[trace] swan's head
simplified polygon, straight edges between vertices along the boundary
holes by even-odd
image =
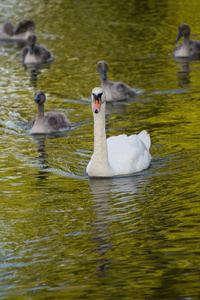
[[[175,41],[177,42],[179,41],[181,37],[185,36],[189,36],[190,34],[190,29],[189,25],[188,25],[185,23],[181,24],[178,28],[178,33],[177,37]]]
[[[106,74],[108,71],[108,66],[106,62],[104,61],[99,61],[97,64],[97,72],[99,73],[102,80],[107,80],[107,76]]]
[[[106,102],[105,95],[105,94],[102,88],[101,87],[97,87],[92,90],[92,109],[95,114],[99,113],[101,108],[101,104]]]
[[[38,90],[35,94],[34,96],[34,100],[37,104],[41,104],[45,102],[46,101],[46,97],[43,91],[42,90]]]

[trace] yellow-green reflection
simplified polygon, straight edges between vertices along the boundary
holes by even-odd
[[[193,0],[189,4],[185,1],[73,1],[18,1],[1,1],[0,16],[2,21],[9,20],[15,23],[24,18],[36,21],[38,41],[54,52],[55,62],[37,69],[24,69],[20,60],[22,44],[0,43],[0,68],[1,72],[0,91],[0,212],[1,236],[0,255],[0,298],[5,299],[156,299],[199,299],[199,183],[200,179],[199,162],[199,130],[200,108],[199,100],[200,68],[199,60],[173,59],[172,54],[178,25],[183,22],[189,23],[194,37],[200,40],[199,14],[200,2]],[[108,77],[112,80],[121,80],[141,91],[134,101],[107,104],[106,128],[108,136],[122,133],[133,134],[145,129],[149,131],[152,139],[151,153],[153,158],[151,167],[146,171],[127,177],[96,180],[87,178],[85,168],[93,151],[93,122],[89,97],[93,87],[101,84],[96,69],[96,64],[101,58],[109,63]],[[30,136],[24,125],[36,116],[36,108],[33,98],[35,90],[41,88],[47,94],[46,111],[54,110],[63,111],[72,123],[72,130],[60,137]]]

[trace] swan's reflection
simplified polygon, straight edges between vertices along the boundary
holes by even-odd
[[[112,248],[112,244],[109,240],[111,234],[110,229],[109,223],[112,222],[111,215],[113,216],[111,209],[110,198],[116,195],[122,200],[121,198],[127,198],[127,194],[134,195],[138,191],[138,187],[142,180],[144,181],[144,177],[138,174],[134,176],[119,177],[111,178],[106,178],[98,179],[92,178],[89,180],[91,188],[92,193],[94,197],[95,203],[94,208],[96,215],[96,219],[93,225],[95,233],[96,238],[94,239],[97,245],[93,251],[94,252],[99,252],[99,257],[101,257],[96,268],[96,272],[103,272],[107,270],[107,266],[112,263],[112,260],[106,258],[106,253]]]
[[[110,197],[109,193],[110,183],[111,183],[109,179],[90,179],[90,184],[92,192],[94,196],[95,202],[94,208],[96,213],[96,219],[93,225],[94,226],[95,236],[96,236],[95,241],[97,245],[93,252],[99,252],[99,256],[101,257],[105,255],[111,248],[111,243],[107,241],[108,237],[108,235],[107,231],[109,228],[108,218],[109,212],[108,204]],[[106,270],[106,267],[110,262],[111,261],[105,258],[101,258],[96,269],[96,272],[102,272]]]

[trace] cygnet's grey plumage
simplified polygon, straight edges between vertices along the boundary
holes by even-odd
[[[36,133],[43,134],[47,134],[52,133],[69,130],[70,126],[70,122],[65,116],[63,113],[52,112],[44,113],[44,104],[46,100],[46,97],[43,91],[39,90],[35,93],[34,100],[38,106],[37,114],[36,119],[35,119],[28,123],[31,129],[30,132],[32,134],[38,134]]]
[[[175,41],[178,42],[183,36],[183,41],[175,47],[173,51],[173,55],[176,57],[182,57],[199,56],[200,54],[200,41],[190,39],[190,27],[185,22],[178,27],[178,33],[177,37]]]
[[[134,89],[122,82],[117,82],[108,80],[107,76],[108,68],[108,64],[104,61],[99,61],[97,64],[97,71],[100,75],[101,82],[101,86],[105,93],[106,97],[106,101],[117,101],[125,99],[132,98],[136,96],[136,92]]]
[[[36,37],[33,33],[31,36],[30,34],[27,40],[29,45],[23,48],[22,51],[22,62],[26,64],[29,63],[41,63],[50,62],[54,60],[54,57],[52,52],[42,45],[36,45]]]
[[[35,24],[33,21],[29,20],[24,20],[20,22],[19,22],[15,28],[12,23],[8,22],[4,22],[6,23],[0,25],[0,39],[17,40],[27,40],[27,39],[29,35],[34,33],[35,29]]]

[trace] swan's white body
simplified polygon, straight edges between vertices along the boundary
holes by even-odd
[[[87,166],[86,170],[89,176],[94,177],[106,177],[129,174],[141,171],[148,168],[150,164],[151,160],[151,156],[149,150],[151,143],[149,134],[144,130],[137,135],[128,136],[124,134],[123,135],[115,136],[106,139],[105,124],[105,94],[101,88],[94,88],[92,94],[93,104],[94,126],[94,152]],[[101,104],[97,103],[96,106],[94,97],[98,96],[101,95]]]

